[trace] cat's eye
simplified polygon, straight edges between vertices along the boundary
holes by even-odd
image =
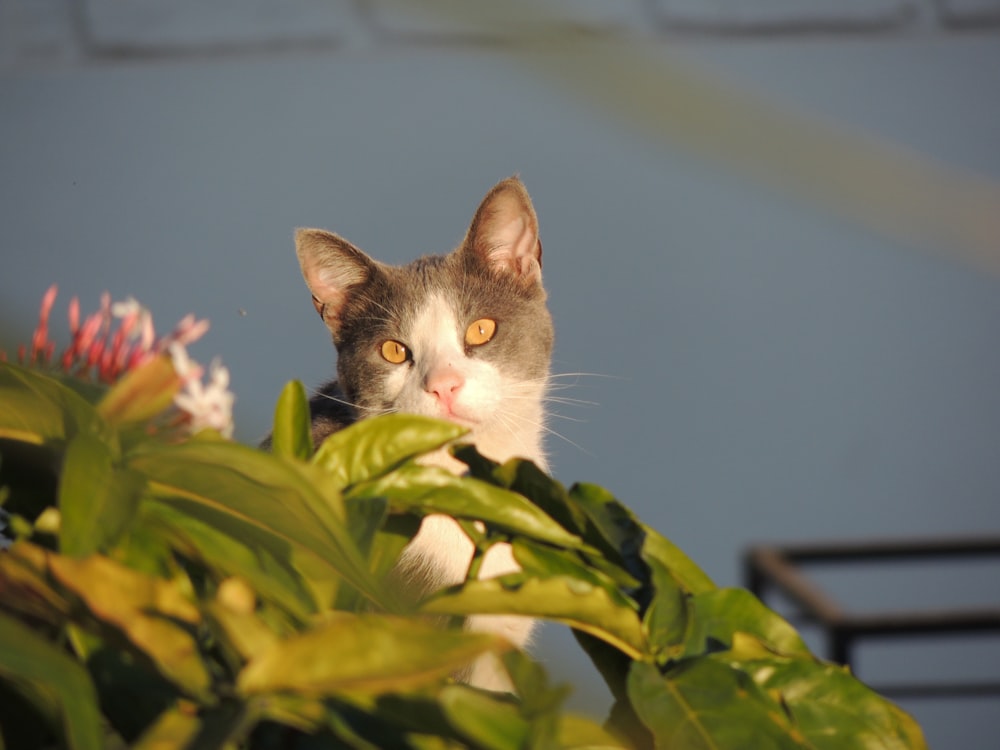
[[[496,333],[496,321],[486,318],[475,320],[467,329],[465,335],[465,343],[470,346],[480,346],[490,341]]]
[[[385,360],[393,364],[401,364],[409,358],[409,353],[407,347],[403,344],[394,340],[388,340],[383,342],[380,348],[380,353]]]

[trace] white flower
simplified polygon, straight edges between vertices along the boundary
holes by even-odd
[[[130,340],[140,339],[143,351],[148,350],[152,347],[155,337],[151,311],[140,303],[134,297],[130,296],[123,301],[116,302],[111,305],[111,314],[115,317],[122,320],[126,327],[125,333]]]
[[[232,408],[235,398],[233,393],[228,390],[230,379],[229,371],[216,359],[210,364],[208,385],[203,385],[201,381],[202,368],[190,359],[183,345],[174,342],[169,348],[175,371],[184,383],[183,390],[174,397],[174,404],[191,417],[190,430],[192,434],[206,428],[214,429],[227,438],[232,437],[233,431]]]

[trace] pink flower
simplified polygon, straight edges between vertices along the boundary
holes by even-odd
[[[201,338],[209,328],[209,321],[186,315],[169,334],[157,339],[150,311],[131,296],[113,304],[109,294],[103,293],[99,310],[81,321],[79,301],[75,297],[69,302],[68,315],[71,340],[58,361],[63,371],[74,376],[114,384],[126,374],[141,367],[159,355],[169,354],[174,371],[183,383],[182,389],[174,398],[174,405],[182,411],[191,433],[210,427],[230,438],[233,431],[232,408],[235,397],[229,390],[229,371],[216,360],[210,365],[208,384],[201,383],[204,369],[189,358],[185,347]],[[55,346],[49,339],[49,319],[58,288],[54,284],[43,295],[38,325],[32,337],[30,350],[22,344],[18,351],[18,362],[31,366],[46,366],[51,364]],[[0,361],[6,359],[0,351]]]
[[[186,316],[170,334],[157,340],[150,311],[131,296],[120,302],[111,303],[110,295],[103,293],[101,299],[100,309],[80,322],[80,308],[78,299],[74,297],[69,304],[68,312],[71,340],[59,359],[59,366],[66,372],[82,378],[94,378],[108,384],[115,382],[126,373],[141,366],[176,342],[186,345],[198,340],[209,328],[208,320],[198,320],[192,315]],[[30,351],[22,345],[18,351],[18,360],[23,364],[44,366],[51,363],[56,344],[48,340],[49,318],[58,288],[53,284],[43,296],[38,325],[32,339]]]

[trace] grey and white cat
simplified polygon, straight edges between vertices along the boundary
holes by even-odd
[[[545,416],[543,406],[554,334],[541,279],[541,249],[536,215],[524,185],[515,176],[496,184],[483,199],[460,246],[448,255],[425,256],[403,267],[389,266],[374,260],[339,236],[319,229],[300,229],[296,235],[297,255],[315,306],[331,332],[337,351],[337,379],[324,386],[311,401],[313,438],[315,442],[363,417],[399,411],[452,420],[470,429],[469,439],[484,455],[501,462],[515,456],[527,458],[546,469],[542,440]],[[463,581],[474,547],[455,521],[446,515],[428,516],[398,563],[397,575],[420,593]],[[521,616],[473,616],[467,624],[472,629],[499,633],[520,647],[528,643],[534,622]],[[474,662],[466,679],[470,684],[494,690],[510,690],[505,673],[491,656]],[[484,558],[480,577],[487,578],[518,570],[508,545],[495,545]],[[459,474],[465,466],[443,451],[425,459]]]

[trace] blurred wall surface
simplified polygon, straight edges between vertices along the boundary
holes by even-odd
[[[212,320],[212,331],[193,353],[204,362],[218,354],[233,372],[238,437],[253,442],[267,431],[273,400],[289,378],[315,385],[331,375],[335,354],[306,294],[292,251],[291,230],[300,225],[332,228],[388,263],[454,247],[484,192],[501,177],[519,172],[536,202],[545,250],[545,276],[557,329],[555,372],[571,374],[550,424],[554,472],[563,480],[600,482],[681,546],[722,585],[739,584],[739,554],[751,542],[996,533],[1000,521],[1000,235],[985,238],[986,260],[955,241],[885,228],[879,218],[912,195],[832,151],[811,184],[783,179],[824,154],[798,148],[739,108],[700,122],[693,102],[677,94],[676,73],[692,74],[771,114],[834,134],[825,143],[865,144],[890,163],[918,163],[995,195],[1000,177],[1000,3],[995,0],[575,0],[538,4],[548,15],[525,26],[477,2],[493,16],[455,15],[446,3],[380,0],[0,0],[0,334],[7,350],[29,335],[41,293],[54,281],[61,288],[57,311],[75,294],[91,309],[103,291],[140,298],[164,329],[189,311]],[[935,568],[829,578],[832,593],[857,610],[997,604],[997,569]],[[1000,674],[997,638],[862,648],[856,671],[873,682],[942,677],[996,679]],[[907,701],[935,747],[995,748],[994,697]],[[575,682],[575,704],[600,715],[608,699],[564,630],[550,625],[537,649],[557,677]],[[542,33],[573,40],[578,67],[522,41]],[[609,66],[588,66],[585,43],[601,49]],[[769,151],[765,160],[753,139],[741,140],[744,123]],[[936,215],[933,201],[911,221]]]

